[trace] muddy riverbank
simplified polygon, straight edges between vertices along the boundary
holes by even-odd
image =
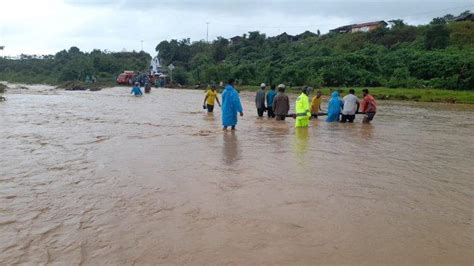
[[[120,87],[94,92],[59,91],[47,86],[33,86],[26,90],[7,90],[8,101],[0,105],[0,264],[183,264],[213,265],[232,264],[439,264],[471,265],[473,260],[473,203],[474,186],[472,157],[473,153],[474,107],[463,105],[381,102],[373,125],[363,125],[359,116],[354,124],[328,124],[322,120],[312,121],[308,130],[294,130],[292,119],[282,122],[257,118],[251,92],[241,92],[245,115],[239,122],[237,131],[224,133],[220,127],[220,108],[211,116],[202,111],[203,91],[157,89],[141,98],[129,96],[130,88]]]

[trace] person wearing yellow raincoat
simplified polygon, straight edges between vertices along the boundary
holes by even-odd
[[[309,121],[311,117],[310,106],[308,95],[311,89],[312,88],[306,87],[301,90],[302,91],[301,95],[296,99],[295,110],[296,116],[295,127],[308,127],[309,125]]]

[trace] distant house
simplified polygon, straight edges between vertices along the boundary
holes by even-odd
[[[468,14],[464,14],[459,16],[453,19],[456,21],[474,21],[474,13],[466,13]]]
[[[298,40],[301,40],[312,37],[317,37],[318,35],[314,33],[307,30],[307,31],[304,32],[295,36]]]
[[[329,32],[334,33],[346,33],[351,32],[352,26],[356,24],[350,24],[352,25],[347,25],[336,28],[329,31]]]
[[[241,36],[235,36],[231,38],[230,39],[230,43],[234,45],[238,44],[242,41],[243,37]]]
[[[296,36],[290,35],[285,32],[283,32],[283,33],[277,36],[274,37],[279,40],[298,41],[298,37]]]
[[[384,21],[377,21],[375,22],[371,22],[358,24],[354,24],[342,26],[335,29],[330,30],[330,32],[337,33],[344,33],[365,32],[369,32],[377,29],[386,27],[388,24]]]

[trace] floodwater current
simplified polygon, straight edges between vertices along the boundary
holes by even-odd
[[[166,264],[221,265],[290,264],[307,265],[322,264],[379,265],[384,264],[473,265],[474,223],[473,219],[474,179],[474,107],[463,105],[379,102],[379,111],[371,125],[362,124],[360,115],[354,124],[329,124],[322,119],[312,121],[309,129],[295,129],[291,118],[284,122],[257,118],[252,93],[241,92],[244,112],[235,132],[223,132],[220,125],[220,109],[209,115],[202,109],[203,91],[154,89],[151,94],[139,98],[128,95],[130,88],[111,88],[96,92],[72,92],[56,90],[46,86],[32,86],[27,90],[11,90],[5,95],[9,100],[0,104],[0,264],[137,265]]]

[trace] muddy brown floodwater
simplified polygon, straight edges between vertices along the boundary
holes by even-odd
[[[34,86],[27,90],[11,90],[6,95],[8,101],[0,104],[0,264],[186,264],[203,265],[282,264],[359,264],[369,265],[392,264],[473,264],[474,132],[474,106],[382,102],[373,125],[363,125],[359,116],[355,124],[329,124],[321,120],[312,122],[308,130],[294,130],[292,119],[282,122],[257,118],[252,93],[241,93],[246,114],[239,122],[237,131],[224,133],[220,127],[220,109],[208,116],[201,107],[203,91],[156,89],[149,95],[139,98],[129,96],[129,88],[113,88],[95,92],[76,92],[56,91],[44,86]]]

